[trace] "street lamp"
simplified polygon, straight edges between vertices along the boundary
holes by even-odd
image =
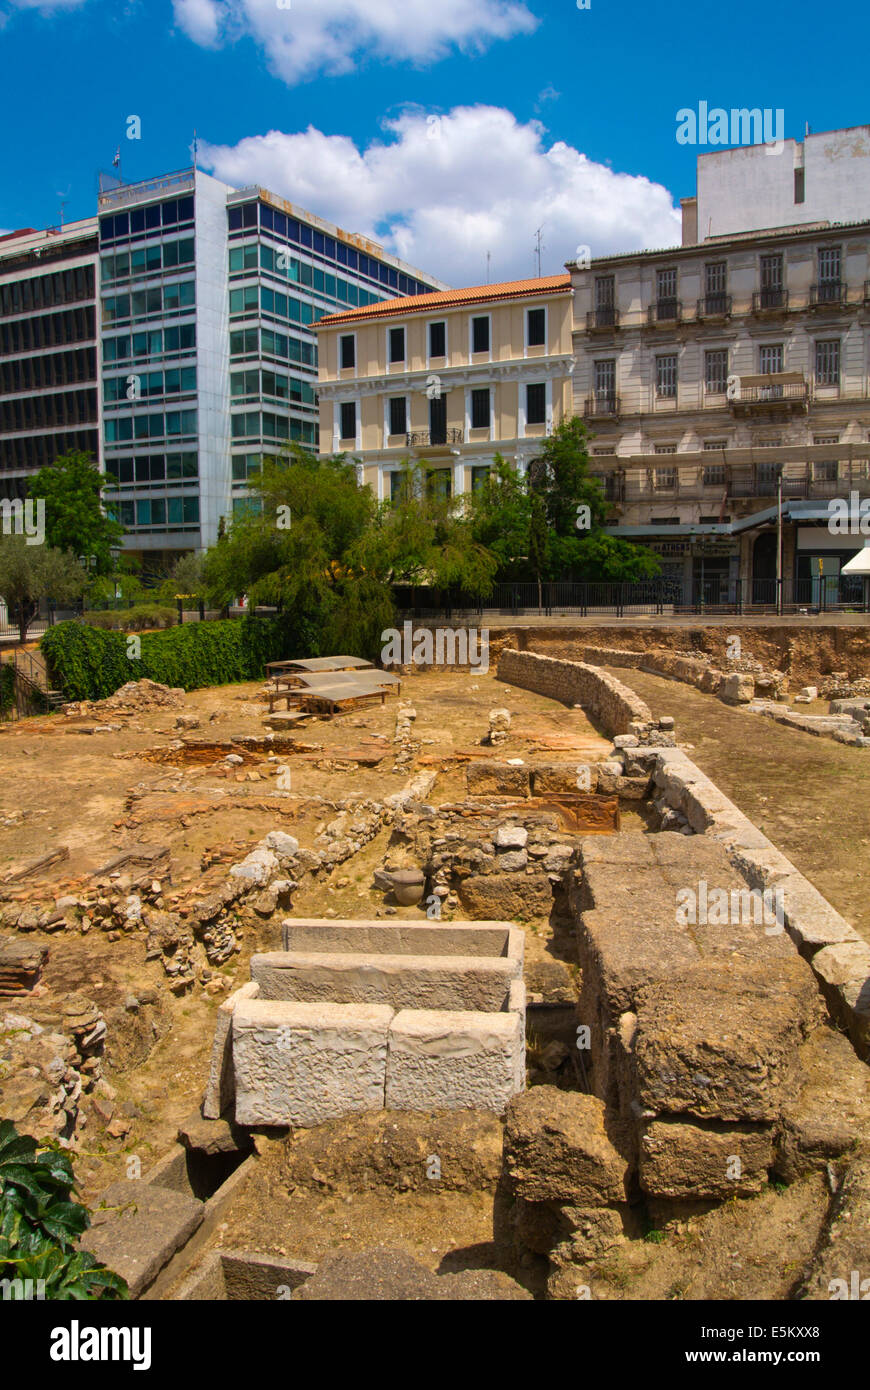
[[[112,546],[109,551],[112,563],[112,567],[114,590],[114,601],[116,609],[121,596],[120,587],[117,575],[118,568],[118,564],[122,551],[120,546]]]

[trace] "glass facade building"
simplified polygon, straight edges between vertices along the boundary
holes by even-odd
[[[422,294],[442,287],[364,238],[349,234],[259,188],[236,190],[196,169],[101,193],[99,223],[102,446],[104,470],[118,480],[117,514],[127,529],[125,548],[170,562],[173,554],[214,544],[220,520],[249,505],[249,487],[264,459],[294,440],[317,449],[317,321],[328,314],[392,297]]]

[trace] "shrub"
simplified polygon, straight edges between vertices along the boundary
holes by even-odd
[[[5,1294],[10,1280],[22,1298],[27,1285],[39,1291],[37,1296],[55,1300],[122,1299],[129,1297],[125,1280],[99,1264],[92,1254],[75,1249],[77,1240],[90,1224],[90,1214],[86,1208],[72,1199],[74,1176],[69,1157],[54,1146],[37,1153],[37,1144],[31,1136],[19,1135],[10,1120],[0,1122],[0,1276]]]
[[[246,617],[236,620],[202,622],[143,634],[139,658],[128,658],[128,639],[121,633],[72,622],[61,622],[46,632],[40,643],[54,686],[70,700],[106,698],[128,681],[146,678],[186,690],[263,678],[266,662],[303,654],[320,654],[319,633],[313,625],[285,614],[274,617]]]
[[[14,665],[9,662],[0,665],[0,710],[10,709],[14,703],[14,686],[15,682]]]
[[[177,623],[177,609],[157,604],[147,604],[143,603],[126,610],[89,611],[83,614],[83,621],[88,625],[106,630],[137,632],[149,629],[163,629]]]

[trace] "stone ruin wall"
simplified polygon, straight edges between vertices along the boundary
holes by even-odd
[[[647,729],[654,724],[652,713],[644,701],[614,678],[587,664],[505,649],[499,658],[497,675],[499,680],[559,701],[568,705],[581,705],[594,722],[610,735],[620,735],[638,731],[632,725],[644,725]]]

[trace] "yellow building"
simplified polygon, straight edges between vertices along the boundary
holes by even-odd
[[[320,451],[324,454],[346,451],[361,460],[362,481],[371,485],[380,501],[395,495],[404,461],[422,462],[431,473],[433,486],[445,495],[460,496],[482,483],[498,451],[522,473],[540,449],[540,442],[572,408],[572,358],[573,296],[570,274],[439,292],[388,301],[325,317],[316,325],[319,344]]]

